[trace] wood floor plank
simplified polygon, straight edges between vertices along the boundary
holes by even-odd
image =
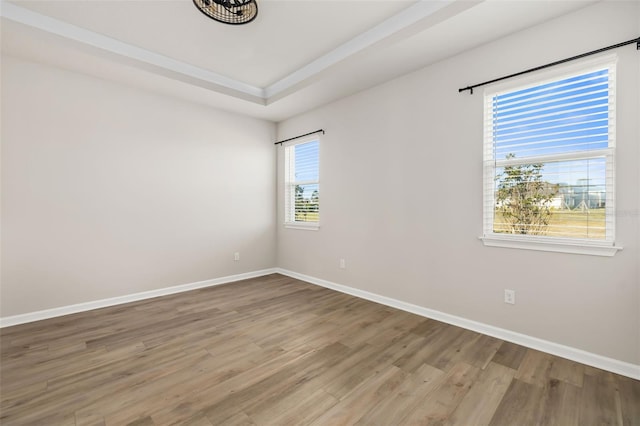
[[[214,426],[214,424],[209,421],[206,417],[202,416],[194,416],[194,417],[188,420],[181,425],[184,426]],[[244,423],[247,424],[252,424],[250,423]]]
[[[513,379],[491,420],[489,425],[494,426],[534,426],[540,424],[541,411],[544,400],[543,388],[517,379]]]
[[[306,374],[303,379],[296,382],[281,392],[265,399],[260,403],[246,409],[246,413],[257,422],[263,423],[273,416],[280,412],[289,412],[296,417],[295,412],[299,411],[298,407],[304,406],[305,402],[313,403],[308,400],[308,395],[317,393],[327,405],[334,405],[339,399],[325,391],[325,387],[337,378],[349,372],[362,367],[362,362],[374,356],[378,350],[374,347],[369,345],[363,345],[362,347],[350,350],[347,354],[335,363],[324,367],[320,374]],[[310,415],[319,407],[314,406],[312,410],[304,412],[304,417],[310,419],[317,416]],[[291,407],[297,407],[293,411]]]
[[[0,388],[2,399],[2,407],[5,409],[16,404],[17,401],[28,400],[34,396],[46,392],[47,388],[47,381],[42,382],[38,382],[30,385],[20,386],[15,386],[9,389]],[[5,380],[0,379],[0,382],[5,383]]]
[[[632,426],[630,425],[640,426],[640,381],[617,375],[615,375],[618,393],[620,397],[621,409],[621,417],[624,426]]]
[[[405,312],[396,311],[392,316],[385,320],[383,326],[376,329],[376,334],[367,339],[360,339],[371,345],[378,345],[384,347],[392,343],[396,340],[407,334],[414,326],[425,319],[417,315]]]
[[[402,419],[399,424],[404,425],[418,425],[443,424],[455,410],[465,396],[468,392],[479,373],[480,369],[464,363],[458,363],[445,375],[439,385],[432,390],[422,404],[419,404]]]
[[[400,424],[477,425],[568,425],[615,424],[640,426],[640,382],[470,331],[276,274],[262,277],[0,329],[0,423],[8,425],[84,426],[89,425],[193,425],[322,425],[347,424],[390,426]]]
[[[195,392],[211,382],[225,382],[241,373],[255,368],[261,358],[269,358],[272,354],[266,351],[258,353],[251,353],[243,357],[234,359],[231,355],[225,359],[215,359],[210,356],[206,357],[195,365],[183,365],[182,369],[171,375],[165,375],[155,380],[151,380],[134,385],[135,398],[126,398],[126,395],[117,395],[111,398],[105,412],[105,420],[114,424],[122,424],[132,416],[142,413],[158,418],[156,414],[167,406],[177,407],[179,413],[183,413],[184,409],[183,403],[185,393],[193,397]],[[162,399],[158,399],[158,395],[162,395]],[[165,424],[163,419],[159,424]]]
[[[221,422],[216,420],[211,423],[217,425],[232,426],[253,426],[257,424],[248,416],[244,412],[240,412],[230,418],[229,418]]]
[[[491,362],[484,370],[480,372],[469,391],[455,410],[445,423],[445,425],[452,426],[456,425],[463,426],[483,426],[489,424],[495,412],[511,383],[516,371],[499,364]]]
[[[300,392],[296,393],[297,398],[290,398],[276,406],[270,407],[269,411],[258,412],[251,415],[251,419],[256,419],[256,424],[271,424],[283,426],[291,425],[289,426],[305,425],[309,424],[338,403],[337,399],[322,389],[319,389],[314,392]]]
[[[407,333],[393,344],[387,347],[374,352],[371,356],[361,361],[357,368],[352,369],[337,377],[324,387],[325,390],[336,398],[341,399],[366,380],[377,370],[391,364],[396,365],[396,360],[409,352],[416,351],[420,346],[424,344],[423,340],[418,338],[410,333]]]
[[[504,341],[488,336],[479,334],[476,336],[463,343],[458,352],[449,363],[449,367],[458,362],[464,362],[479,368],[483,369],[487,367],[501,346]]]
[[[545,353],[532,349],[528,349],[517,371],[515,378],[524,382],[536,385],[542,388],[546,386],[554,362],[557,358]]]
[[[441,329],[450,327],[446,324],[432,319],[424,318],[410,330],[414,334],[426,338],[430,338],[434,334],[440,331]]]
[[[580,402],[579,413],[579,423],[581,426],[602,425],[615,425],[619,423],[619,419],[618,410],[616,402],[616,387],[612,373],[603,372],[595,376],[585,375]]]
[[[422,356],[415,358],[405,367],[408,371],[412,371],[416,367],[416,360],[418,365],[423,362],[431,365],[437,368],[445,368],[456,354],[455,352],[466,338],[471,338],[477,335],[474,332],[448,325],[442,329],[442,332],[427,339],[428,343]]]
[[[585,373],[584,370],[584,366],[575,362],[563,358],[555,357],[549,372],[549,377],[560,380],[578,387],[582,387]]]
[[[82,413],[76,412],[75,417],[75,426],[105,426],[105,422],[102,414],[98,412],[88,412],[86,411]]]
[[[518,370],[527,350],[525,347],[509,342],[504,341],[491,361],[516,370]]]
[[[349,349],[340,343],[335,343],[317,351],[307,357],[299,359],[284,369],[279,370],[270,376],[252,386],[229,395],[218,402],[209,406],[204,412],[208,418],[215,422],[221,422],[241,411],[245,412],[253,406],[260,404],[265,398],[273,398],[285,391],[290,386],[298,381],[303,379],[309,374],[315,374],[324,367],[336,362],[342,356],[348,353]]]
[[[43,420],[60,411],[60,407],[66,407],[75,414],[84,414],[84,410],[90,413],[97,412],[105,412],[111,407],[118,409],[123,408],[123,401],[136,401],[133,397],[139,389],[147,387],[151,383],[156,383],[159,378],[165,377],[175,370],[197,361],[196,354],[191,357],[187,356],[177,358],[167,363],[156,365],[152,369],[131,375],[101,376],[99,383],[91,379],[87,382],[81,381],[58,387],[54,391],[39,393],[33,398],[20,401],[19,405],[9,406],[3,411],[3,415],[36,421]],[[203,353],[199,357],[207,357],[209,354]],[[171,365],[176,363],[176,367]]]
[[[189,381],[189,390],[176,389],[173,395],[169,395],[174,404],[168,404],[156,411],[153,415],[162,425],[181,424],[194,415],[205,415],[208,408],[231,395],[253,386],[270,377],[299,359],[310,356],[314,353],[315,349],[309,346],[301,346],[295,350],[289,351],[280,351],[279,355],[271,354],[265,354],[263,362],[253,368],[238,372],[230,377],[226,375],[224,380],[204,374],[193,380]],[[216,425],[220,422],[218,418]]]
[[[541,424],[552,426],[579,426],[579,411],[580,407],[579,402],[581,389],[567,382],[556,379],[551,379],[549,384],[545,389],[545,393],[543,405],[544,409],[541,415]]]
[[[107,355],[114,355],[110,362],[90,365],[87,369],[77,368],[69,372],[65,371],[59,371],[56,377],[49,379],[47,383],[48,391],[53,394],[73,389],[79,391],[92,389],[97,386],[102,386],[111,379],[120,378],[124,385],[126,377],[130,380],[141,380],[145,381],[160,377],[171,372],[174,365],[189,362],[197,362],[197,360],[206,358],[207,354],[203,351],[188,357],[179,345],[170,344],[145,351],[131,353],[125,357],[116,356],[113,352],[108,352]]]
[[[153,426],[157,425],[153,421],[150,416],[147,416],[127,423],[127,426]]]
[[[421,337],[409,335],[412,339],[411,344],[416,346],[412,350],[408,350],[393,363],[405,371],[410,373],[425,363],[432,364],[426,360],[430,355],[432,359],[437,359],[437,357],[447,345],[453,341],[464,332],[462,329],[456,329],[445,327],[441,327],[429,337]]]
[[[425,358],[425,362],[440,369],[448,370],[454,365],[460,362],[462,357],[467,354],[470,348],[474,346],[481,336],[480,334],[469,330],[464,330],[454,339],[449,341],[445,340],[445,344],[441,346],[440,350],[432,352]],[[484,359],[480,368],[485,364]]]
[[[319,417],[311,424],[316,426],[327,425],[338,425],[353,424],[374,407],[383,399],[387,396],[393,394],[406,377],[406,373],[392,365],[386,366],[386,368],[376,372],[352,391],[343,397],[338,403],[327,410],[323,415]]]
[[[404,381],[400,384],[395,392],[382,400],[359,420],[356,425],[360,426],[373,425],[396,425],[410,412],[425,401],[429,393],[435,389],[445,376],[444,372],[426,364],[422,364],[414,373],[408,374]]]

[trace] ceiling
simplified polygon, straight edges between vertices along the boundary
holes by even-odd
[[[567,13],[594,2],[590,0],[496,0],[478,1],[460,0],[422,1],[384,0],[258,0],[259,11],[257,19],[247,25],[233,26],[213,21],[198,11],[190,0],[56,0],[38,1],[0,0],[2,51],[6,54],[80,72],[227,110],[274,121],[278,121],[365,89],[514,32]]]

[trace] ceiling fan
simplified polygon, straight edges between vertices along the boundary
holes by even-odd
[[[207,16],[217,21],[228,24],[234,25],[245,24],[251,22],[256,18],[258,11],[256,0],[192,0],[199,10]]]

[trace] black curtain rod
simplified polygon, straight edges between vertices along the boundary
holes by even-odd
[[[536,71],[557,65],[578,59],[599,53],[635,43],[637,50],[640,50],[640,37],[637,38],[599,49],[561,60],[557,61],[533,68],[513,74],[487,81],[477,84],[458,89],[459,93],[469,90],[471,95],[473,93],[473,89],[482,86],[518,76]]]
[[[325,134],[325,131],[322,129],[321,129],[301,135],[297,136],[291,138],[276,142],[275,145],[282,144],[282,143],[297,139],[303,137],[317,133],[320,133]]]

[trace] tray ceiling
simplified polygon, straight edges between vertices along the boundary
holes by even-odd
[[[2,19],[2,50],[7,54],[109,79],[249,115],[277,121],[383,82],[505,35],[585,6],[591,1],[483,1],[451,0],[435,1],[357,0],[343,1],[321,0],[258,0],[259,12],[257,19],[248,25],[230,26],[216,22],[202,15],[189,0],[86,0],[10,1],[2,0],[0,4]]]

